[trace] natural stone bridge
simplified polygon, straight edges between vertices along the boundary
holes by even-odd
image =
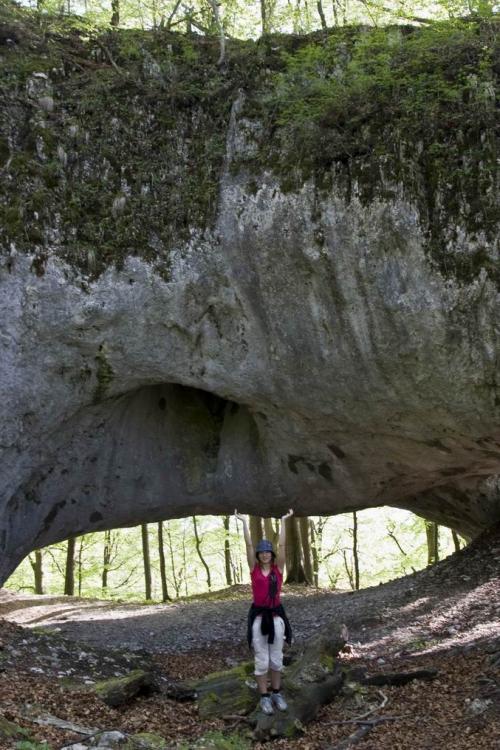
[[[146,53],[147,35],[142,36],[144,98],[138,96],[133,71],[122,81],[126,62],[107,41],[116,66],[98,60],[91,42],[78,41],[77,53],[95,65],[85,79],[61,41],[59,65],[46,55],[46,38],[23,37],[23,25],[11,19],[2,63],[8,71],[1,135],[3,176],[0,317],[0,582],[34,548],[89,531],[192,514],[246,512],[269,516],[293,506],[299,514],[332,514],[386,504],[406,508],[472,536],[500,519],[500,421],[499,304],[493,219],[495,173],[487,172],[494,134],[485,123],[467,132],[464,160],[477,177],[472,185],[460,174],[463,192],[457,204],[451,197],[458,189],[446,163],[428,185],[420,144],[395,134],[407,174],[413,172],[413,189],[393,172],[394,153],[380,155],[376,148],[330,160],[326,186],[315,169],[297,179],[297,165],[288,162],[297,184],[284,186],[283,167],[259,162],[270,136],[262,114],[252,112],[237,74],[223,73],[227,106],[175,101],[168,85],[183,78],[168,70],[183,65],[172,40],[170,66]],[[200,179],[212,156],[192,151],[194,140],[214,137],[215,121],[223,144],[211,184]],[[211,195],[206,221],[178,219],[190,200],[204,200]],[[167,133],[159,101],[179,118]],[[376,172],[368,194],[363,174]],[[91,92],[101,103],[84,109]],[[16,72],[21,53],[31,64]],[[471,210],[466,189],[475,191],[476,202]],[[156,85],[157,99],[145,96]],[[81,218],[67,217],[78,206]],[[361,127],[353,137],[367,138]],[[382,127],[374,120],[372,136]]]

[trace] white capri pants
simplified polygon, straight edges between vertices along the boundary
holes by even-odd
[[[274,643],[268,643],[268,635],[262,635],[261,628],[262,616],[260,615],[255,618],[252,628],[252,645],[254,650],[255,664],[254,675],[259,676],[267,674],[268,670],[281,671],[283,666],[283,651],[285,627],[283,618],[278,616],[274,618],[274,628],[275,632]]]

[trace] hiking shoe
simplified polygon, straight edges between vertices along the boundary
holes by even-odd
[[[274,714],[273,704],[270,696],[262,696],[260,699],[260,710],[265,714],[270,715]]]
[[[282,693],[278,692],[279,693],[272,693],[271,698],[272,702],[277,709],[281,711],[286,711],[288,707],[287,703]]]

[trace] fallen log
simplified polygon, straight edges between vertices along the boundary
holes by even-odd
[[[95,684],[92,689],[95,694],[108,705],[112,707],[116,707],[129,701],[134,697],[139,694],[154,692],[158,688],[154,685],[152,673],[137,669],[124,676],[110,679]]]
[[[399,686],[407,684],[414,680],[432,680],[436,678],[438,674],[438,670],[434,668],[429,669],[415,670],[409,672],[391,673],[380,673],[372,675],[365,674],[360,681],[363,685],[383,686],[387,685],[392,686]]]
[[[293,737],[302,733],[304,724],[309,723],[315,716],[320,706],[331,701],[342,688],[344,673],[336,658],[345,644],[347,635],[345,627],[329,631],[324,631],[307,644],[294,662],[283,673],[283,690],[288,703],[288,710],[284,712],[276,711],[272,716],[264,715],[258,708],[258,691],[253,675],[253,662],[245,663],[225,672],[214,673],[197,682],[186,682],[167,692],[170,697],[196,695],[200,717],[247,716],[248,722],[253,728],[255,738],[261,741],[281,737]]]

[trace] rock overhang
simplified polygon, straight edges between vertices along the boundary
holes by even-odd
[[[299,514],[328,514],[385,504],[409,508],[472,536],[499,519],[498,479],[500,451],[498,352],[499,298],[490,259],[498,252],[488,239],[482,267],[465,278],[445,273],[438,257],[429,252],[429,228],[422,201],[379,160],[382,183],[368,198],[360,181],[360,163],[351,160],[353,175],[347,193],[345,163],[328,168],[328,184],[319,186],[317,173],[284,187],[282,165],[258,170],[252,162],[264,129],[245,107],[245,95],[236,90],[225,130],[212,223],[177,233],[168,249],[158,240],[157,213],[136,213],[140,233],[129,241],[153,243],[145,254],[138,244],[138,257],[122,251],[101,268],[100,246],[82,240],[78,256],[61,253],[61,214],[54,208],[46,218],[50,231],[30,249],[12,238],[2,247],[1,286],[2,508],[0,512],[1,578],[31,549],[76,533],[195,513],[227,512],[235,508],[262,515],[278,514],[293,504]],[[47,187],[48,149],[58,157],[57,180],[85,179],[94,168],[77,130],[68,131],[76,146],[72,155],[57,126],[49,139],[54,110],[43,106],[26,125],[38,144],[36,158]],[[456,225],[456,215],[450,213],[446,238],[456,237],[451,257],[477,258],[479,234]],[[118,225],[133,188],[126,177],[120,195],[114,195],[106,221]],[[155,185],[152,169],[136,190],[144,199]],[[110,140],[123,159],[123,139],[118,122]],[[46,96],[51,75],[29,77]],[[110,143],[106,141],[105,171],[110,169]],[[183,135],[177,155],[184,167]],[[103,219],[100,209],[93,219],[97,227]],[[23,151],[13,140],[12,156]]]

